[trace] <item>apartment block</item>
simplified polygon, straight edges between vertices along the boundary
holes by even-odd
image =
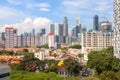
[[[103,32],[93,31],[94,32],[90,32],[82,33],[82,45],[81,43],[82,47],[82,53],[89,53],[91,51],[95,51],[100,50],[104,48],[106,48],[110,46],[113,46],[113,33],[112,32],[108,32],[104,33]]]

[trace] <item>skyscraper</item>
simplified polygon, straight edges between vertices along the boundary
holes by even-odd
[[[120,0],[114,0],[114,56],[117,56],[115,57],[120,58],[120,5],[119,7],[120,3]]]
[[[63,36],[68,36],[68,21],[67,17],[64,17],[63,24]]]
[[[81,25],[79,26],[77,26],[72,29],[72,36],[77,37],[78,37],[78,33],[81,33]]]
[[[76,26],[80,25],[80,18],[78,17],[76,17]]]
[[[41,30],[40,28],[40,35],[42,35],[46,34],[46,29],[42,28]]]
[[[35,35],[35,29],[32,30],[32,35],[36,36]]]
[[[95,15],[93,18],[93,29],[96,31],[100,30],[99,29],[99,19],[98,15]]]
[[[76,25],[72,30],[72,36],[77,37],[78,37],[78,33],[81,33],[81,26],[79,17],[76,17]]]
[[[50,24],[50,33],[53,32],[51,33],[55,33],[55,25],[54,24]]]
[[[64,35],[64,29],[63,24],[57,24],[56,22],[55,27],[55,35],[62,36]]]

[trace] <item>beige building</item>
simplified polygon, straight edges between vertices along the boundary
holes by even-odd
[[[112,32],[108,32],[102,33],[104,32],[91,31],[93,32],[87,32],[82,34],[82,53],[87,53],[91,51],[102,50],[100,49],[106,48],[113,45],[112,41],[113,43],[112,39],[113,41],[113,33]]]

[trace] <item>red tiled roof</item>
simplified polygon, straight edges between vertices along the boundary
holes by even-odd
[[[51,32],[51,33],[48,34],[48,36],[53,36],[55,34]]]
[[[7,29],[13,29],[15,28],[9,27],[4,28]]]

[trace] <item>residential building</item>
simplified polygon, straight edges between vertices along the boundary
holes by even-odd
[[[14,48],[14,43],[16,46],[16,38],[13,38],[17,36],[17,29],[10,27],[6,27],[5,30],[5,48]],[[15,39],[15,40],[14,41],[14,39]]]
[[[113,33],[112,32],[108,32],[102,33],[104,32],[92,31],[94,32],[90,32],[82,33],[82,45],[81,43],[82,47],[82,53],[90,53],[88,52],[92,51],[103,50],[101,49],[106,48],[110,46],[113,46],[113,39],[112,41],[113,37]]]
[[[118,58],[120,58],[120,0],[114,0],[114,56]]]
[[[54,47],[55,47],[55,35],[53,33],[49,33],[48,36],[48,42],[49,48]]]
[[[2,33],[0,33],[0,49],[3,49],[5,47],[4,44],[5,41],[2,39]]]
[[[44,49],[46,50],[40,50],[34,53],[34,57],[40,59],[38,60],[42,60],[49,59],[50,58],[49,53],[49,49]]]

